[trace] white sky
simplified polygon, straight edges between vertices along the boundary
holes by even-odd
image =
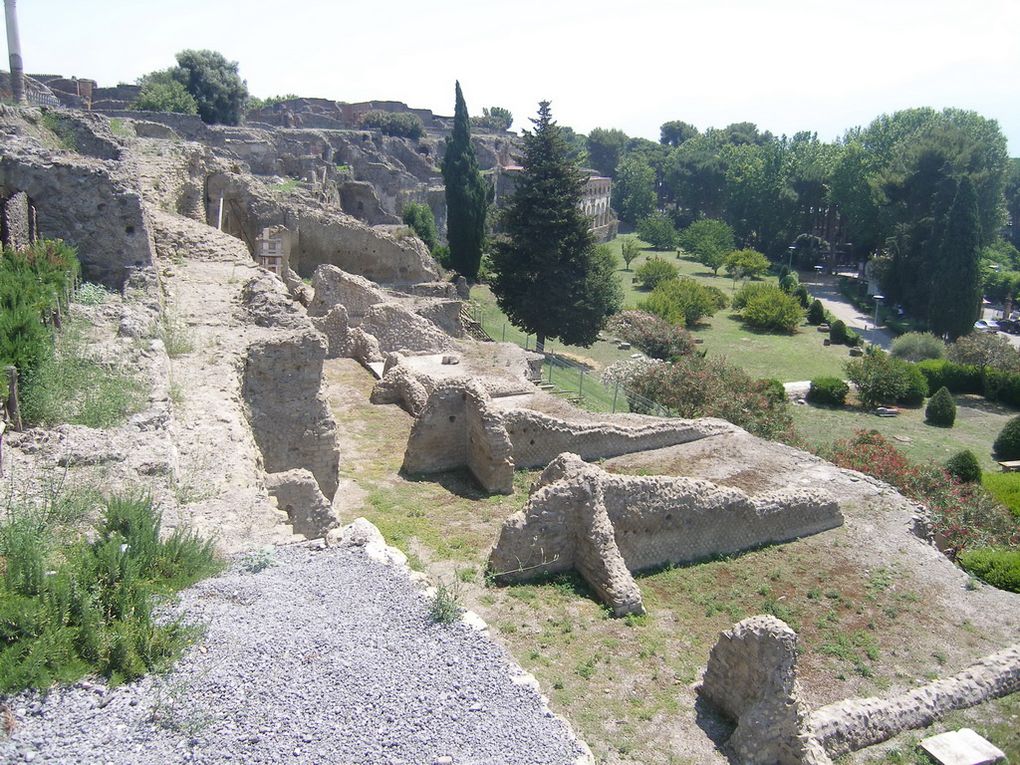
[[[582,132],[601,125],[657,140],[660,123],[679,118],[703,128],[748,120],[779,134],[811,129],[828,141],[884,112],[915,106],[968,108],[997,120],[1010,142],[1010,155],[1020,155],[1020,0],[505,0],[345,0],[336,2],[237,0],[21,0],[17,3],[26,71],[91,77],[108,86],[174,64],[173,53],[186,48],[212,48],[237,61],[252,93],[261,97],[287,92],[349,101],[392,99],[451,115],[454,79],[460,79],[472,115],[491,105],[506,106],[515,114],[515,129],[527,124],[541,98],[551,100],[555,119]]]

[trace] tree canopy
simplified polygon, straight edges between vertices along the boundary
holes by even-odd
[[[536,336],[536,348],[541,351],[547,338],[557,337],[565,343],[586,346],[594,342],[609,316],[622,307],[622,291],[614,275],[615,261],[609,249],[595,244],[588,219],[579,208],[585,177],[568,157],[568,149],[559,126],[553,121],[549,102],[542,101],[532,131],[525,132],[521,175],[502,218],[506,235],[497,241],[493,254],[491,287],[499,305],[514,325]]]
[[[442,166],[447,207],[447,236],[450,262],[453,268],[467,279],[472,281],[477,278],[485,235],[486,214],[491,195],[481,176],[471,139],[470,124],[467,107],[458,81],[455,85],[455,110],[453,132],[447,140]]]
[[[185,50],[176,54],[178,66],[171,70],[173,77],[181,82],[196,101],[199,115],[204,122],[232,125],[240,124],[248,97],[247,85],[238,75],[238,63],[229,61],[220,53],[209,50]]]

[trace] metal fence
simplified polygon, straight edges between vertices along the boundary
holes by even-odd
[[[621,382],[604,383],[596,372],[587,366],[556,352],[554,343],[547,341],[543,353],[542,377],[538,387],[553,395],[560,396],[591,411],[612,413],[629,412],[666,417],[677,416],[674,412],[647,398],[629,390]],[[469,309],[470,316],[492,340],[506,342],[512,342],[532,352],[536,352],[536,340],[534,336],[523,333],[500,316],[497,320],[487,315],[482,305],[472,302]]]

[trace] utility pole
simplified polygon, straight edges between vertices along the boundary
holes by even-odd
[[[14,101],[20,104],[25,103],[24,74],[17,20],[16,7],[16,0],[4,0],[7,40],[9,53],[11,89]]]

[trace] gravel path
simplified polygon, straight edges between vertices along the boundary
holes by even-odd
[[[801,280],[813,298],[817,298],[822,301],[824,307],[860,335],[868,342],[886,349],[890,348],[894,335],[890,330],[874,325],[873,316],[865,315],[849,302],[839,291],[837,278],[829,275],[801,272]]]
[[[8,700],[17,720],[13,738],[0,742],[0,762],[148,764],[153,763],[325,763],[349,765],[451,763],[455,765],[544,765],[573,763],[584,753],[564,723],[545,709],[536,691],[511,679],[522,672],[509,655],[484,635],[461,622],[443,626],[430,622],[424,597],[402,569],[373,561],[359,548],[314,549],[304,545],[277,549],[271,567],[253,574],[236,567],[183,593],[180,603],[192,621],[207,625],[205,634],[169,675],[111,689],[88,682],[53,691],[45,698],[26,693]]]

